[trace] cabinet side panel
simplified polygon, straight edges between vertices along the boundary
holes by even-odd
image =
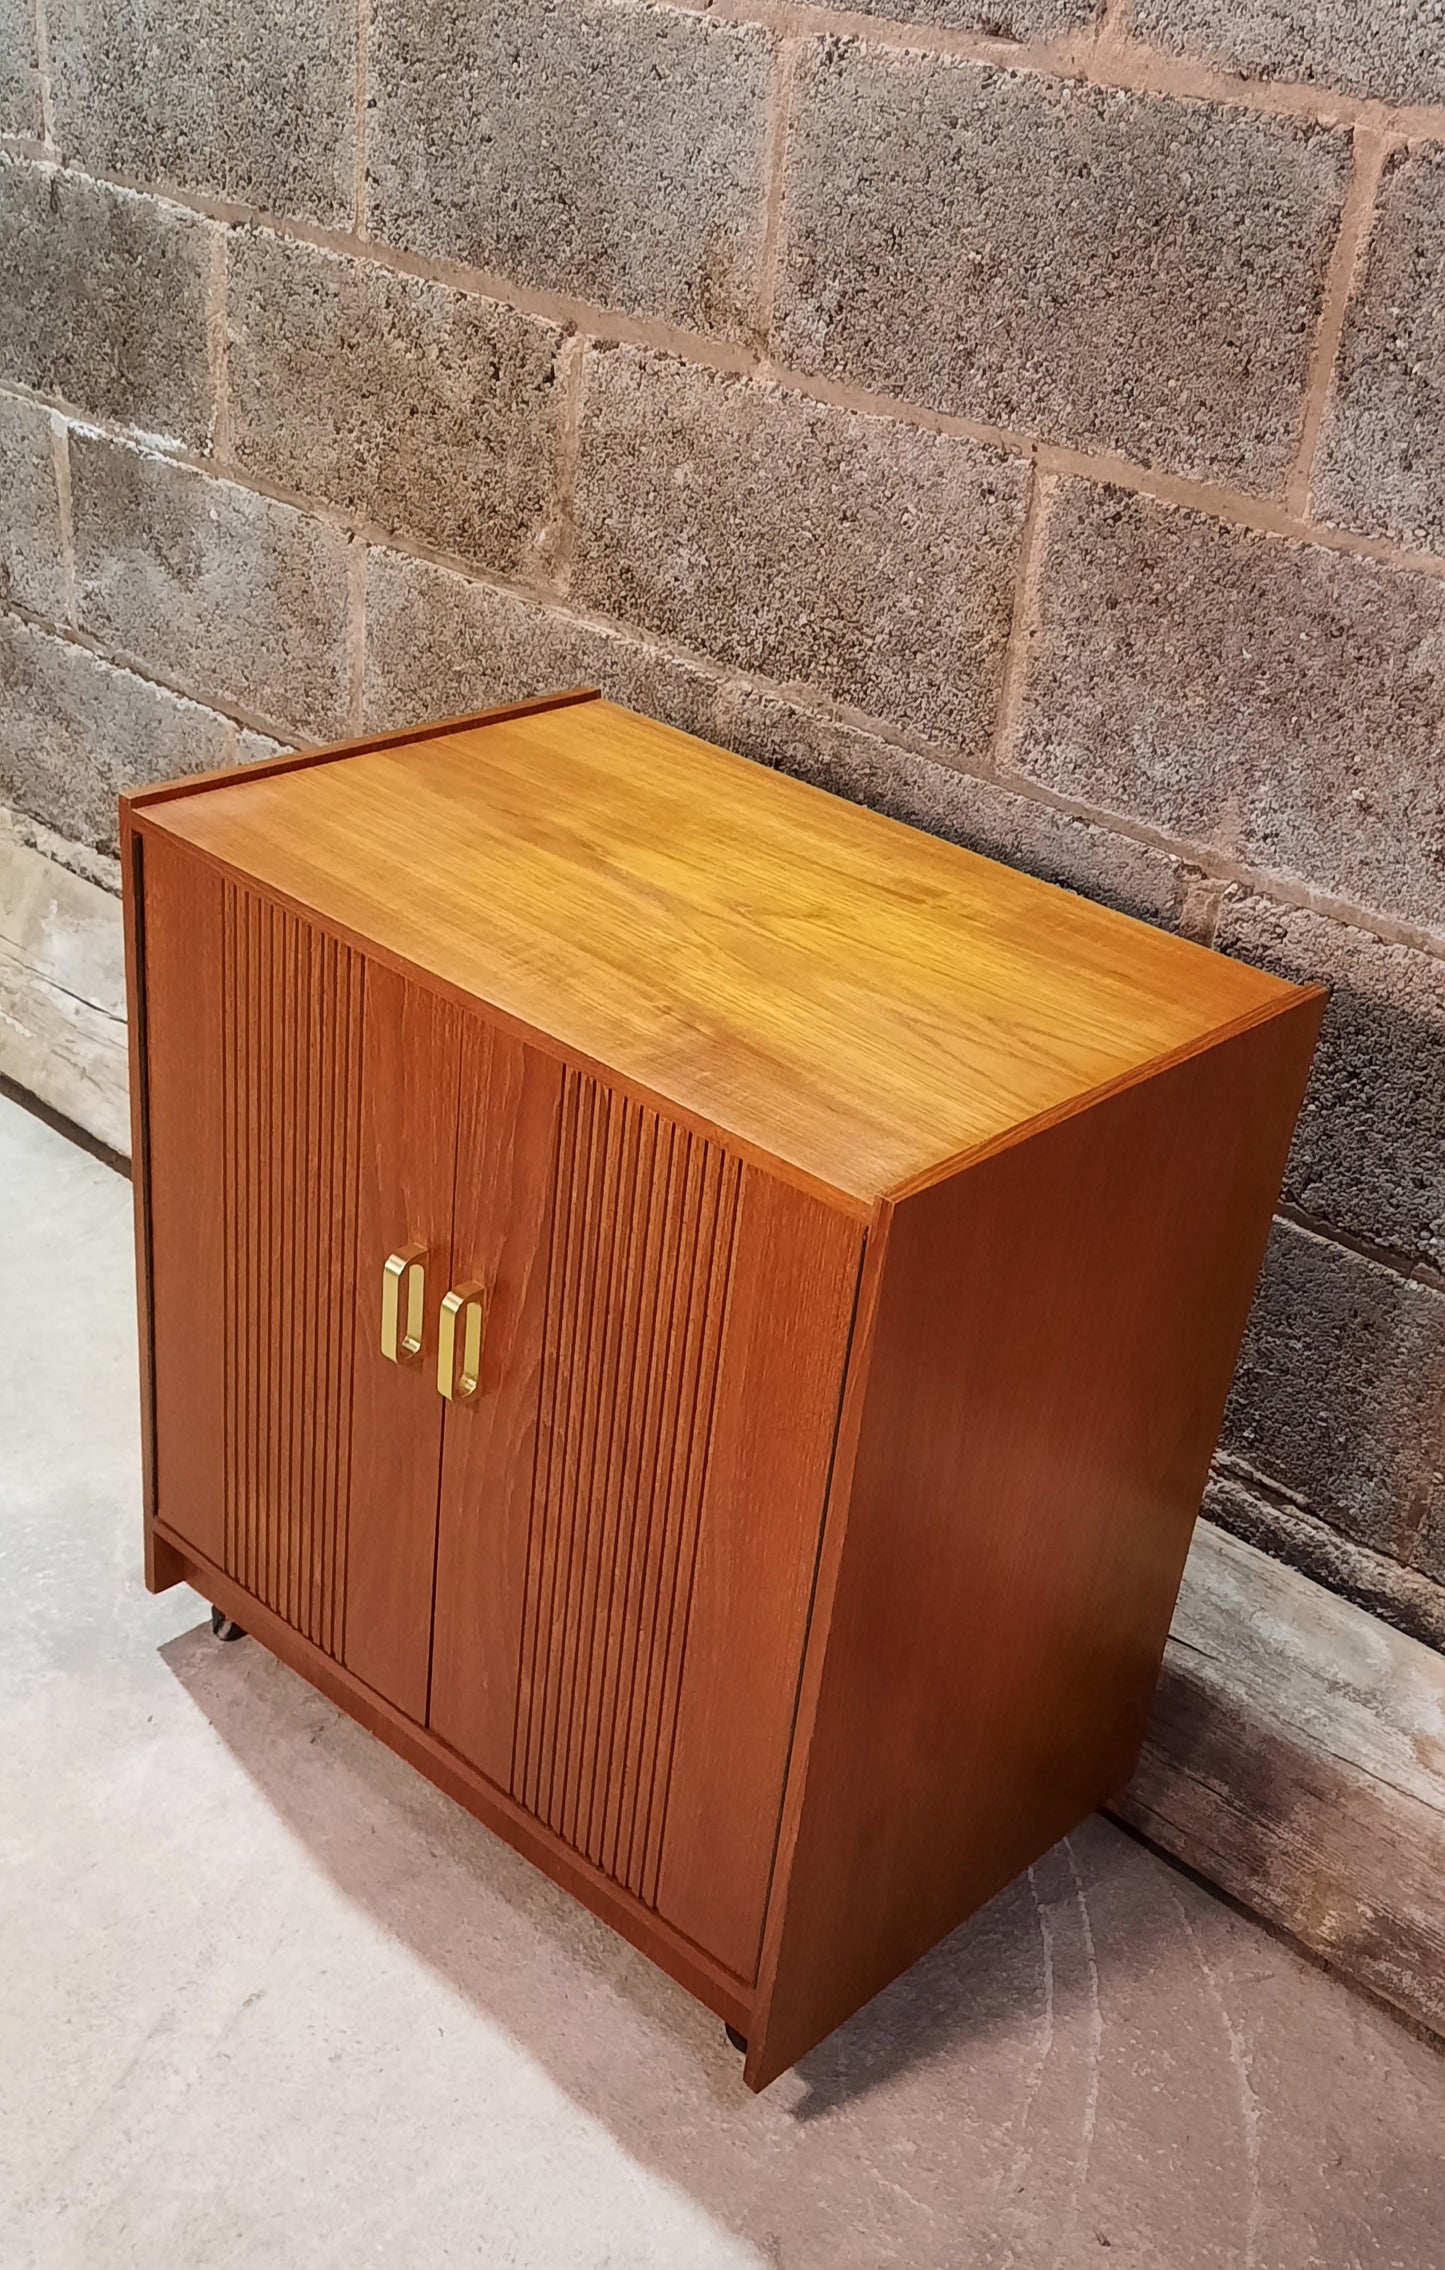
[[[364,1045],[359,1090],[348,1122],[338,1112],[315,1159],[322,1192],[345,1187],[347,1150],[356,1149],[355,1283],[336,1282],[355,1303],[352,1317],[338,1317],[337,1365],[345,1364],[342,1418],[349,1474],[344,1645],[346,1666],[420,1724],[426,1720],[443,1404],[435,1389],[437,1309],[450,1275],[460,1011],[370,960],[361,965]],[[415,1242],[425,1251],[426,1297],[420,1357],[397,1364],[383,1355],[380,1343],[381,1282],[386,1257]]]
[[[661,1915],[746,1980],[755,1975],[775,1846],[862,1246],[859,1223],[754,1168],[744,1174],[698,1540],[680,1642],[681,1682],[656,1904]]]
[[[1323,997],[1302,996],[1282,1014],[900,1204],[893,1213],[832,1614],[801,1789],[770,1918],[747,2077],[758,2088],[805,2052],[1119,1787],[1132,1770],[1318,1030]]]
[[[146,1177],[149,1210],[154,1412],[154,1514],[211,1560],[228,1566],[225,1485],[226,1386],[228,1358],[225,1217],[227,1198],[226,1131],[229,1083],[224,1048],[224,994],[221,879],[170,841],[150,836],[145,839],[143,930],[147,1115]]]

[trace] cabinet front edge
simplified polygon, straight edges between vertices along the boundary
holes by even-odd
[[[884,1275],[893,1207],[890,1200],[879,1200],[870,1211],[864,1237],[831,1466],[826,1493],[796,1705],[757,1972],[756,2009],[744,2074],[749,2089],[760,2090],[783,2069],[770,2062],[766,2039],[767,2010],[777,1972],[791,1861],[797,1840],[832,1619],[832,1609],[842,1557],[881,1287]]]
[[[120,841],[130,1115],[132,1135],[132,1194],[135,1249],[141,1436],[142,1497],[145,1529],[147,1589],[162,1590],[174,1578],[161,1578],[152,1531],[155,1509],[154,1378],[153,1374],[149,1110],[144,949],[144,888],[143,839],[130,810],[121,805]]]

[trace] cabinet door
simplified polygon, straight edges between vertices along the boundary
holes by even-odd
[[[560,1064],[475,1017],[463,1018],[453,1218],[453,1285],[481,1288],[484,1321],[477,1389],[447,1406],[443,1451],[430,1724],[450,1744],[503,1788],[509,1788],[526,1568],[527,1517],[533,1488],[548,1264],[550,1210],[562,1070]]]
[[[556,1076],[493,1043],[487,1106],[462,1111],[454,1265],[498,1270],[481,1392],[472,1409],[447,1415],[439,1543],[432,1727],[598,1869],[746,1979],[755,1974],[862,1240],[858,1225],[578,1071]],[[503,1168],[499,1149],[510,1139],[519,1155]]]
[[[435,1390],[433,1345],[402,1364],[385,1361],[380,1348],[380,1301],[386,1255],[415,1244],[424,1252],[433,1335],[437,1284],[448,1276],[459,1015],[300,916],[227,878],[156,833],[144,845],[144,954],[157,1519],[290,1625],[418,1720],[425,1720],[442,1403]]]

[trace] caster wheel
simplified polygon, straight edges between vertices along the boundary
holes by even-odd
[[[725,2022],[725,2031],[728,2040],[735,2050],[745,2055],[748,2049],[748,2039],[731,2024]]]
[[[230,1642],[238,1640],[246,1636],[244,1628],[237,1623],[227,1618],[222,1609],[213,1606],[211,1612],[211,1628],[214,1635],[223,1642]]]

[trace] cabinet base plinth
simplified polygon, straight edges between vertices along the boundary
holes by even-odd
[[[147,1521],[145,1535],[144,1580],[148,1593],[158,1595],[189,1579],[189,1572],[184,1557],[177,1547],[159,1533],[152,1522]]]

